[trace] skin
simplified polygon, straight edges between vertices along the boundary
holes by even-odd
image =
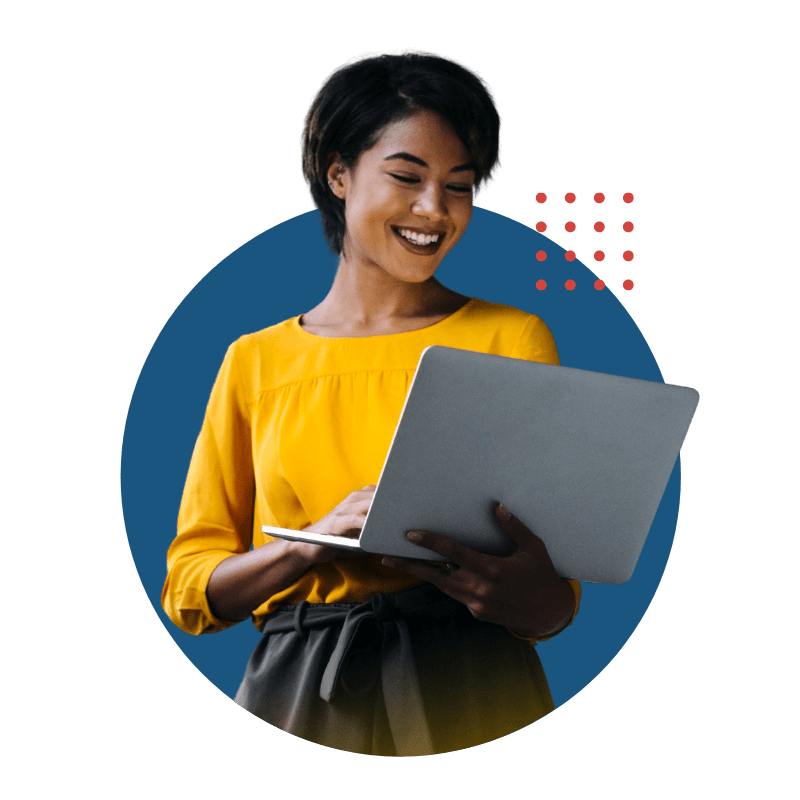
[[[345,202],[346,226],[343,251],[331,290],[320,304],[300,318],[309,333],[325,337],[356,337],[398,333],[428,327],[455,312],[470,299],[441,285],[433,275],[444,257],[461,238],[472,216],[474,174],[469,153],[448,122],[431,111],[420,111],[387,127],[373,147],[362,153],[352,168],[334,158],[327,173],[331,190]],[[574,595],[570,586],[556,574],[543,541],[500,505],[495,512],[499,526],[518,544],[515,553],[503,558],[484,555],[427,532],[409,532],[409,539],[438,553],[458,568],[450,574],[439,565],[409,559],[385,558],[382,563],[432,583],[458,601],[464,603],[476,618],[507,626],[522,636],[539,637],[558,631],[567,624],[574,610]],[[280,540],[222,561],[210,578],[207,590],[210,605],[219,619],[244,620],[262,603],[297,580],[310,567],[346,554],[334,548]],[[352,493],[308,530],[346,536],[359,535],[376,487],[368,486]],[[400,229],[440,236],[435,247],[423,248],[399,236]]]
[[[338,557],[360,557],[335,548],[278,539],[265,546],[226,558],[214,569],[207,586],[207,595],[212,612],[221,620],[240,621],[249,618],[252,612],[270,597],[294,583],[311,567]],[[320,520],[303,530],[345,536],[357,536],[363,526],[376,487],[371,485],[352,493]]]

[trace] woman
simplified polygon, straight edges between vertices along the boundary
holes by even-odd
[[[173,622],[193,634],[220,630],[251,616],[264,634],[249,663],[236,701],[274,725],[313,741],[356,752],[396,755],[443,752],[484,742],[525,726],[554,708],[534,644],[569,625],[579,602],[579,585],[557,577],[543,543],[503,506],[496,507],[497,523],[517,542],[517,550],[507,558],[485,556],[426,532],[409,532],[409,538],[441,554],[444,565],[368,555],[353,558],[334,548],[270,539],[260,532],[262,524],[353,536],[360,531],[421,350],[433,343],[552,363],[559,359],[550,332],[539,318],[509,307],[468,298],[441,285],[433,276],[440,262],[461,238],[471,218],[474,189],[489,176],[497,160],[499,120],[490,96],[478,78],[456,64],[433,56],[411,54],[368,59],[338,70],[320,91],[306,119],[303,165],[330,247],[341,257],[331,290],[321,303],[304,315],[241,338],[230,347],[216,381],[188,475],[161,602]]]

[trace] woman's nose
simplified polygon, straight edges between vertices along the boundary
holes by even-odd
[[[445,191],[434,185],[429,185],[420,191],[415,200],[411,210],[418,216],[422,216],[430,220],[440,220],[446,217],[448,214]]]

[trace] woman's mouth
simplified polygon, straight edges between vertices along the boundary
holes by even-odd
[[[439,248],[444,238],[444,233],[440,232],[425,232],[409,228],[392,226],[392,230],[404,247],[414,253],[424,255],[430,255],[435,253]]]

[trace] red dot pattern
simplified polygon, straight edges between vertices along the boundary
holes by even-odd
[[[604,281],[600,279],[596,279],[593,284],[595,290],[601,291],[607,287]],[[568,279],[565,283],[565,288],[569,291],[575,290],[577,285],[574,279]],[[547,288],[547,282],[543,279],[538,279],[535,284],[536,289],[542,291]],[[628,279],[623,282],[623,288],[626,290],[632,290],[634,286],[633,280]]]
[[[600,291],[606,288],[605,281],[598,279],[594,281],[593,285],[596,290]],[[542,291],[547,288],[547,282],[543,279],[538,279],[535,284],[536,289]],[[565,283],[565,288],[569,291],[575,290],[577,285],[573,279],[568,279]],[[628,279],[623,282],[623,288],[626,290],[632,290],[634,286],[633,280]]]
[[[625,221],[622,226],[624,232],[630,233],[635,229],[632,221]],[[605,282],[598,278],[593,283],[595,290],[600,291],[606,288]],[[538,221],[535,226],[537,232],[544,233],[547,229],[547,224],[543,221]],[[564,195],[565,201],[570,204],[576,202],[576,195],[570,191]],[[572,221],[567,221],[564,226],[565,230],[570,233],[576,231],[576,224]],[[598,249],[593,255],[594,259],[599,262],[605,260],[605,252]],[[576,289],[576,282],[572,279],[568,279],[564,285],[569,292]],[[596,232],[604,232],[606,225],[601,221],[596,221],[593,227]],[[633,289],[635,283],[630,279],[626,279],[623,283],[623,289],[629,291]],[[634,199],[633,193],[627,192],[621,197],[626,204],[632,203]],[[627,249],[622,255],[626,262],[632,261],[634,257],[633,251]],[[606,198],[603,193],[599,192],[594,194],[593,198],[596,203],[603,203]],[[548,283],[543,279],[537,279],[536,284],[537,290],[545,290]],[[539,250],[536,254],[536,259],[541,262],[546,260],[548,254],[543,250]],[[567,250],[565,254],[565,259],[570,262],[576,259],[576,253],[572,250]],[[542,192],[536,194],[536,201],[541,204],[547,201],[547,195]]]

